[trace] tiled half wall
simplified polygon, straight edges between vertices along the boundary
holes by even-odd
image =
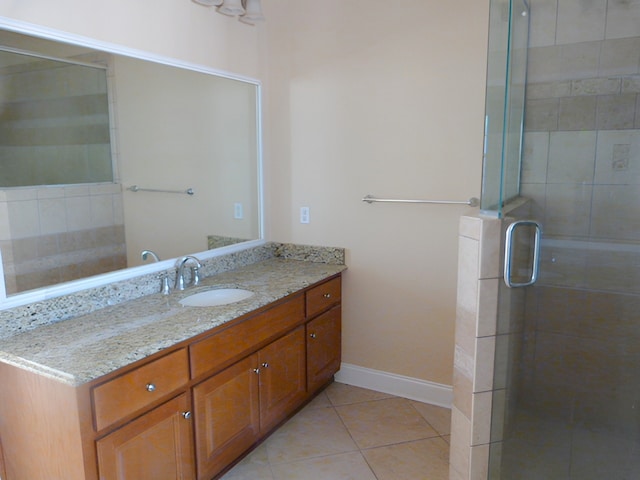
[[[126,267],[126,253],[121,184],[97,184],[72,186],[21,188],[0,190],[0,242],[7,293],[9,294],[106,272]]]

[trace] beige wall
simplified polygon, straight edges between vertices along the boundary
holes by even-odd
[[[46,0],[0,0],[0,16],[6,17],[98,40],[204,65],[260,79],[263,65],[260,54],[259,28],[252,28],[217,13],[211,8],[204,7],[188,0],[61,0],[53,2]]]
[[[265,88],[265,152],[268,239],[347,247],[349,268],[344,281],[344,361],[355,365],[451,385],[454,336],[458,217],[464,210],[463,206],[367,205],[360,200],[365,195],[418,198],[466,199],[480,194],[488,0],[453,2],[358,0],[263,0],[267,25],[251,29],[186,0],[88,1],[0,0],[1,15],[263,79]],[[298,221],[299,206],[310,206],[311,224],[301,225]]]
[[[488,1],[447,2],[358,0],[342,1],[265,1],[269,51],[269,76],[266,83],[266,147],[272,239],[347,247],[349,268],[344,281],[344,361],[355,365],[445,384],[452,382],[455,309],[458,217],[466,207],[381,204],[369,205],[360,201],[365,194],[402,198],[465,199],[479,195],[481,172]],[[310,206],[311,224],[299,224],[299,207]]]

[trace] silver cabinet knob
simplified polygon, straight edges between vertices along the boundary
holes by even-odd
[[[181,412],[184,419],[190,419],[192,415],[190,411]]]
[[[325,293],[323,296],[323,297],[328,299],[331,298],[331,294],[329,293]]]
[[[263,362],[261,366],[265,368],[268,368],[269,366],[270,365],[266,362]]]
[[[148,383],[146,386],[146,390],[149,392],[153,392],[157,389],[156,388],[155,384],[152,383]]]
[[[260,369],[259,368],[255,368],[254,370],[253,368],[253,371],[255,374],[259,374],[260,373]]]
[[[316,333],[311,333],[310,332],[309,337],[313,339],[317,338],[317,337]]]

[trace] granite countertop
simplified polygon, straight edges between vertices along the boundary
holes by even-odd
[[[241,316],[345,270],[346,266],[342,265],[273,258],[202,279],[201,286],[188,288],[182,292],[173,292],[167,296],[158,293],[110,307],[106,307],[89,314],[47,325],[0,340],[0,361],[26,369],[74,386],[83,384]],[[255,292],[252,297],[233,304],[211,307],[184,307],[178,301],[187,296],[216,287],[239,287]]]

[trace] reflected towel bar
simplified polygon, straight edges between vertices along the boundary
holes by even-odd
[[[407,199],[389,199],[377,198],[371,195],[367,195],[361,200],[370,204],[376,202],[401,203],[409,203],[432,204],[449,204],[466,205],[474,207],[479,205],[479,199],[475,197],[470,198],[468,201],[455,201],[433,200]]]
[[[194,195],[195,193],[193,189],[189,188],[186,190],[172,190],[154,189],[142,188],[137,185],[130,186],[126,189],[135,192],[143,191],[146,192],[171,193],[185,194],[190,195]]]

